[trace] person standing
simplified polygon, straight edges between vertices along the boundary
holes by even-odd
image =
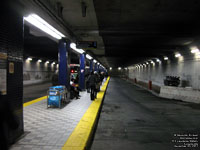
[[[92,101],[93,99],[94,101],[95,97],[96,93],[95,95],[96,89],[96,85],[97,81],[96,78],[96,74],[95,76],[93,71],[92,71],[89,77],[89,79],[88,79],[91,90],[90,96]]]
[[[90,93],[90,87],[89,83],[90,85],[89,80],[90,74],[89,73],[85,75],[86,81],[86,85],[87,93]]]

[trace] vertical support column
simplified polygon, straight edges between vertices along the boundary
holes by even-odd
[[[95,63],[95,67],[94,70],[97,71],[97,63]]]
[[[102,72],[102,67],[100,65],[100,72]]]
[[[99,72],[99,67],[100,67],[98,63],[97,65],[97,72]]]
[[[90,62],[90,72],[94,71],[93,70],[93,59],[91,59]]]
[[[59,61],[59,84],[62,85],[66,85],[64,86],[68,87],[68,83],[69,81],[68,76],[69,76],[68,74],[69,70],[67,66],[68,66],[68,56],[69,46],[70,42],[65,42],[67,41],[63,39],[59,41],[59,59],[58,57]]]
[[[22,135],[24,131],[23,116],[23,62],[24,40],[24,30],[23,17],[21,13],[16,10],[22,10],[20,5],[14,1],[8,0],[1,1],[0,10],[1,11],[0,16],[1,23],[0,24],[0,53],[1,57],[0,59],[1,63],[0,66],[1,70],[0,81],[0,91],[4,94],[1,98],[0,103],[1,107],[5,107],[3,101],[10,104],[12,109],[11,110],[17,118],[19,124],[17,129],[11,130],[9,127],[1,126],[1,130],[4,131],[9,143],[13,142]],[[14,123],[11,118],[10,122]],[[8,114],[1,114],[6,116]],[[9,110],[6,111],[10,113]],[[0,113],[5,113],[4,111]]]
[[[85,88],[85,54],[80,54],[80,73],[79,82],[79,86],[81,89],[82,90],[86,89]]]

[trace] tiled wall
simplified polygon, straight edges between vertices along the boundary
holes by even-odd
[[[8,53],[7,54],[8,58],[7,59],[7,91],[6,100],[10,102],[13,111],[17,117],[19,121],[19,125],[18,129],[14,131],[7,128],[8,132],[8,136],[11,143],[12,142],[22,134],[24,129],[23,126],[23,111],[22,107],[23,95],[23,17],[15,10],[14,9],[19,7],[13,7],[13,5],[11,10],[11,8],[9,4],[8,5],[9,0],[3,0],[2,2],[1,0],[0,11],[0,21],[1,19],[0,28],[0,52]],[[11,63],[13,68],[9,67],[10,62]],[[10,71],[8,70],[11,69]]]

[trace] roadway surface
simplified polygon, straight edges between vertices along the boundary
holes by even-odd
[[[24,86],[23,93],[23,99],[24,103],[38,98],[42,97],[47,95],[47,92],[50,86],[51,88],[52,84],[51,82],[47,82],[47,83],[36,84],[32,85]]]
[[[111,78],[107,91],[104,102],[102,110],[95,135],[91,150],[196,150],[200,148],[175,148],[175,146],[182,146],[183,144],[173,142],[173,140],[177,140],[181,138],[176,136],[184,135],[193,134],[195,135],[200,133],[200,121],[199,117],[200,113],[200,105],[182,102],[181,101],[169,100],[157,97],[146,91],[131,84],[126,81],[116,78]]]

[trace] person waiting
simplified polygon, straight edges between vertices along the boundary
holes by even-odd
[[[77,84],[74,83],[74,79],[72,78],[70,82],[70,97],[73,99],[75,96],[77,100],[78,99],[80,98],[79,94],[79,90],[77,88]]]
[[[96,76],[93,71],[92,71],[89,77],[89,79],[88,79],[91,90],[90,94],[91,100],[94,100],[96,97],[96,87],[97,81]]]

